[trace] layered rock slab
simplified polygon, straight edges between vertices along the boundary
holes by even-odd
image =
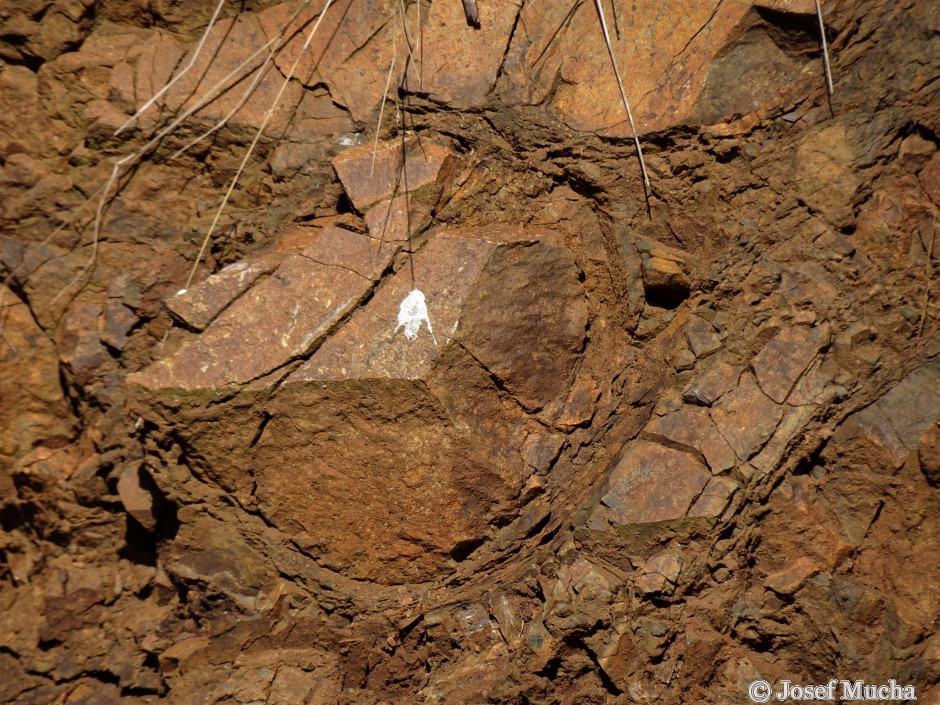
[[[277,270],[242,294],[202,334],[135,377],[141,414],[172,430],[206,478],[258,508],[266,520],[324,566],[354,578],[393,583],[433,579],[485,541],[491,523],[516,512],[527,475],[537,470],[522,457],[526,439],[544,428],[529,416],[537,412],[548,423],[563,407],[585,339],[588,315],[579,269],[567,250],[552,244],[553,233],[507,227],[436,233],[397,274],[381,281],[365,305],[338,314],[336,303],[348,300],[337,289],[366,269],[349,260],[341,266],[321,253],[315,262],[309,249],[286,257]],[[271,295],[292,295],[295,301],[315,304],[302,276],[278,276],[289,262],[300,269],[302,259],[330,281],[321,287],[332,295],[332,302],[295,318],[273,315]],[[397,325],[398,306],[416,285],[426,296],[433,334],[423,325],[413,341]],[[313,335],[308,359],[290,373],[262,373],[272,360],[299,355],[299,345],[285,344],[282,328],[303,343]],[[225,363],[251,368],[223,389],[232,397],[220,400],[218,382]],[[255,345],[230,349],[236,319],[244,333],[256,331]],[[319,346],[314,339],[339,316],[343,319]]]

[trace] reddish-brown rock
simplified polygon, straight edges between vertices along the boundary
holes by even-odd
[[[53,343],[36,323],[28,307],[9,289],[0,285],[0,400],[0,425],[5,431],[0,437],[0,468],[7,472],[16,459],[27,452],[41,439],[62,438],[70,435],[73,425],[72,415],[59,382],[59,365]]]
[[[224,309],[201,336],[185,343],[174,355],[159,361],[144,371],[131,376],[131,382],[155,390],[174,390],[190,391],[245,384],[266,374],[306,352],[364,297],[372,284],[372,277],[384,269],[394,252],[392,244],[383,244],[364,235],[336,228],[326,228],[309,248],[287,256],[269,277],[239,282],[242,272],[251,273],[252,267],[230,269],[187,296],[189,309],[182,309],[202,322],[211,310]],[[239,288],[252,285],[226,309],[220,302],[230,296],[238,296]],[[270,265],[256,264],[262,269]]]
[[[714,473],[730,470],[738,462],[734,452],[718,431],[705,408],[686,406],[675,412],[662,416],[655,416],[644,429],[644,433],[656,437],[660,437],[672,443],[682,445],[701,453]]]
[[[379,201],[415,191],[434,183],[447,162],[455,158],[453,152],[445,144],[425,138],[410,137],[404,140],[381,141],[377,147],[371,142],[348,148],[331,161],[350,199],[357,208],[364,211]]]
[[[758,383],[765,394],[778,403],[784,402],[793,386],[817,353],[819,349],[828,343],[829,335],[828,328],[821,326],[810,328],[794,326],[785,328],[769,341],[753,360],[752,365]]]
[[[800,557],[791,565],[767,577],[764,581],[764,586],[781,595],[791,595],[803,585],[805,581],[820,570],[814,561],[806,557]]]
[[[783,415],[783,410],[763,393],[750,373],[742,376],[737,388],[723,397],[712,410],[711,414],[721,434],[730,445],[741,460],[746,460],[756,453],[772,435]]]
[[[616,524],[638,524],[683,519],[712,476],[691,454],[646,441],[636,441],[630,445],[611,471],[608,481],[608,490],[601,501],[608,509],[608,520]]]
[[[287,256],[276,271],[241,295],[202,334],[131,380],[143,390],[144,415],[156,412],[185,425],[185,442],[222,486],[240,492],[251,490],[264,517],[324,565],[352,577],[390,583],[426,579],[447,569],[448,561],[481,542],[495,513],[505,511],[519,496],[528,473],[543,470],[558,448],[539,451],[522,443],[538,427],[500,401],[501,388],[524,407],[557,415],[567,398],[584,339],[588,316],[577,267],[565,249],[541,242],[543,231],[496,227],[491,229],[437,233],[414,257],[415,283],[409,265],[381,284],[370,300],[329,336],[327,330],[363,293],[380,240],[329,228],[309,248]],[[309,359],[285,379],[271,398],[256,385],[232,401],[223,416],[240,427],[239,433],[217,434],[215,410],[198,411],[202,398],[224,383],[245,384],[301,355],[308,346],[316,349]],[[426,297],[432,331],[423,325],[411,341],[396,324],[399,306],[416,283]],[[197,405],[181,413],[172,409],[181,403]],[[317,300],[326,296],[333,304],[317,308]],[[355,282],[355,290],[343,295],[347,282]]]

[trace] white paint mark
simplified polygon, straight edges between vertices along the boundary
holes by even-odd
[[[434,336],[427,308],[425,295],[419,290],[413,289],[401,303],[397,319],[396,334],[400,328],[404,328],[404,334],[408,340],[416,340],[421,324],[425,323],[434,343],[438,344]]]

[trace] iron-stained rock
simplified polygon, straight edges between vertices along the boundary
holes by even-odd
[[[672,309],[689,296],[690,288],[688,254],[682,251],[653,241],[637,240],[636,247],[640,255],[642,277],[647,302],[654,305]]]
[[[224,310],[200,336],[186,343],[173,355],[130,377],[130,382],[155,390],[195,390],[245,384],[270,372],[309,350],[340,318],[351,310],[372,286],[372,273],[382,271],[395,250],[364,235],[335,228],[327,228],[311,247],[287,256],[270,276],[259,281]],[[229,271],[219,286],[209,285],[212,291],[236,292],[224,284],[233,277],[237,279],[240,271]]]
[[[694,315],[690,317],[685,331],[686,339],[693,354],[699,359],[707,356],[721,349],[722,344],[713,325],[702,317]]]
[[[783,415],[783,409],[766,396],[757,385],[753,375],[747,373],[742,376],[737,388],[723,397],[711,412],[712,417],[722,435],[728,442],[741,460],[746,460],[756,453],[773,434]]]
[[[523,443],[544,428],[500,399],[508,393],[523,407],[556,415],[569,397],[576,363],[584,345],[588,314],[577,265],[566,249],[542,241],[555,239],[548,231],[498,227],[434,233],[414,257],[415,282],[409,265],[380,282],[370,299],[327,336],[327,329],[354,307],[384,265],[373,268],[376,253],[393,253],[398,245],[332,228],[303,251],[287,254],[278,269],[241,295],[202,334],[136,377],[143,414],[177,426],[194,462],[226,491],[250,495],[265,519],[326,567],[354,578],[389,583],[428,580],[469,555],[482,541],[494,516],[532,497],[523,489],[528,475],[546,470],[561,441]],[[425,295],[433,334],[424,325],[412,341],[395,324],[400,304],[417,284]],[[233,378],[246,387],[229,401],[207,403],[220,381]],[[250,381],[285,364],[309,348],[315,351],[293,371],[254,385]],[[316,306],[318,296],[330,299],[332,307]]]
[[[797,380],[810,363],[821,347],[828,343],[829,333],[827,327],[819,326],[811,328],[799,326],[791,326],[783,329],[768,342],[752,361],[752,367],[761,389],[777,403],[783,403],[786,399]]]
[[[455,156],[447,146],[432,140],[409,137],[403,143],[399,140],[380,142],[377,148],[371,142],[350,148],[340,153],[332,162],[346,192],[357,209],[364,211],[378,202],[401,194],[412,193],[435,182],[446,162]]]
[[[684,518],[695,500],[705,487],[711,477],[707,468],[693,458],[691,454],[646,441],[636,441],[630,445],[613,468],[608,481],[608,489],[601,501],[609,509],[608,517],[611,522],[622,525],[647,523],[680,519]]]
[[[713,473],[718,473],[733,468],[737,460],[735,453],[717,430],[707,410],[703,408],[686,406],[675,412],[662,416],[655,416],[644,429],[644,433],[659,436],[673,443],[686,446],[699,452],[706,460]]]

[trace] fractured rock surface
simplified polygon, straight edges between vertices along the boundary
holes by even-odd
[[[838,673],[870,683],[913,683],[919,703],[940,701],[940,639],[937,635],[939,428],[936,239],[940,185],[937,61],[940,4],[927,0],[822,3],[836,91],[827,100],[813,0],[602,3],[616,56],[637,120],[653,188],[646,194],[593,3],[479,1],[480,28],[469,26],[460,3],[369,0],[225,3],[200,57],[192,54],[216,3],[26,0],[0,12],[0,277],[0,700],[11,704],[168,702],[372,705],[425,703],[740,703],[751,683]],[[242,63],[225,88],[124,174],[97,211],[96,193],[112,167]],[[266,124],[190,286],[184,284],[215,206],[262,122]],[[398,324],[405,297],[425,299],[430,315],[411,341]],[[120,136],[113,132],[192,59],[192,69]],[[228,124],[183,155],[176,150],[230,112]]]
[[[489,231],[447,231],[434,234],[413,259],[435,333],[422,329],[414,342],[395,326],[397,308],[413,285],[408,266],[397,273],[317,347],[320,338],[362,297],[371,280],[357,272],[370,272],[380,241],[336,229],[324,231],[312,246],[286,257],[274,272],[239,297],[200,335],[132,379],[198,457],[220,459],[210,470],[224,487],[245,488],[250,473],[254,499],[268,520],[326,565],[352,577],[387,582],[428,579],[446,568],[448,559],[485,538],[490,520],[513,505],[531,468],[523,464],[522,441],[535,428],[522,409],[541,410],[549,423],[562,408],[583,346],[588,315],[577,266],[565,249],[541,241],[552,234],[518,228],[494,228]],[[279,377],[276,391],[255,407],[228,412],[248,424],[260,415],[256,437],[234,440],[221,429],[212,431],[220,416],[189,417],[171,410],[184,400],[194,403],[224,386],[245,385],[303,355],[312,346],[316,351],[289,375]],[[248,264],[215,275],[225,280],[252,270]],[[210,278],[202,288],[224,290]],[[247,356],[232,353],[247,346]]]

